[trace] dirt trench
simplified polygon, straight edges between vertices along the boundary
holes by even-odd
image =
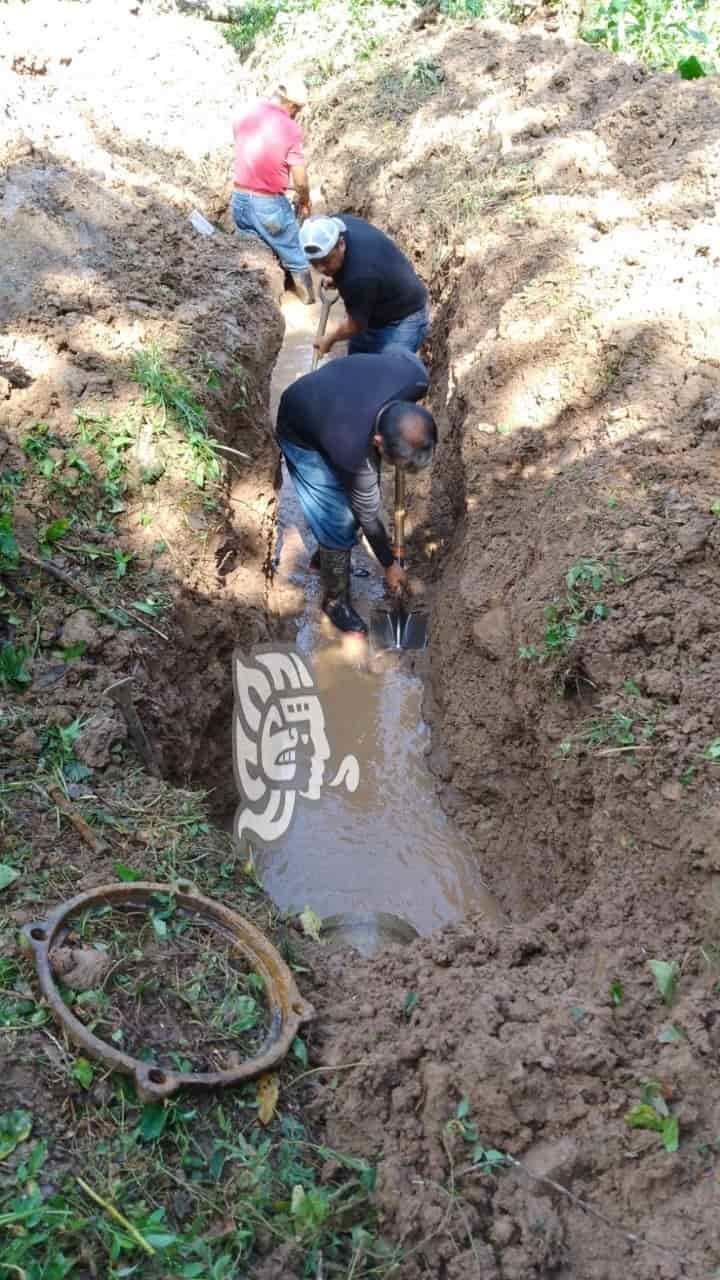
[[[692,90],[667,75],[654,77],[540,29],[461,30],[447,25],[440,32],[416,37],[409,51],[393,45],[372,70],[331,89],[316,111],[319,155],[335,175],[324,192],[330,206],[364,212],[395,232],[431,281],[436,306],[432,342],[433,399],[444,430],[429,503],[416,502],[417,540],[439,568],[432,692],[438,743],[436,766],[448,803],[498,870],[493,888],[524,916],[588,885],[610,840],[602,814],[612,798],[613,825],[639,844],[660,839],[669,875],[689,812],[711,818],[715,775],[697,763],[718,730],[711,697],[716,670],[711,641],[718,531],[712,508],[716,486],[718,350],[707,320],[717,302],[718,262],[709,233],[718,192],[715,150],[719,105],[713,81]],[[545,608],[564,605],[564,576],[587,559],[604,565],[604,583],[589,603],[607,605],[608,616],[580,626],[564,652],[544,652]],[[656,749],[639,755],[643,769],[588,751],[583,736],[598,709],[613,748],[612,716],[657,722]],[[350,100],[362,91],[378,130],[378,144],[369,152],[350,131]],[[406,80],[418,62],[436,65],[443,77],[438,87]],[[638,794],[651,799],[648,835],[639,828]],[[676,261],[673,282],[655,279],[657,262]],[[691,769],[692,789],[679,781]]]

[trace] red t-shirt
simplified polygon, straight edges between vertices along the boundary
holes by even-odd
[[[259,100],[244,110],[234,123],[235,152],[234,179],[236,185],[255,191],[270,194],[284,193],[289,185],[289,171],[291,166],[304,165],[303,134],[298,124],[278,106],[268,101]]]

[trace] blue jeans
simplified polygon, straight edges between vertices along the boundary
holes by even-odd
[[[309,269],[309,264],[299,239],[299,227],[290,203],[284,195],[257,195],[235,191],[231,203],[231,212],[234,223],[238,230],[255,234],[273,250],[288,272],[301,272]]]
[[[392,346],[401,346],[414,353],[418,351],[429,329],[429,315],[427,304],[417,311],[402,319],[377,329],[369,328],[351,338],[348,348],[348,354],[369,354],[381,352]]]
[[[284,457],[306,520],[319,544],[331,549],[349,549],[355,545],[358,527],[346,493],[332,469],[319,452],[304,448],[279,436],[278,443]]]

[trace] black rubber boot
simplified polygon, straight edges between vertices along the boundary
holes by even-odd
[[[347,550],[318,547],[321,583],[323,590],[322,609],[340,631],[367,634],[368,629],[364,621],[351,604],[349,586],[351,551]]]
[[[311,271],[308,269],[301,272],[290,272],[291,277],[295,291],[299,299],[307,305],[312,305],[315,300],[314,286]]]
[[[314,574],[320,572],[320,549],[317,547],[308,564],[308,571]],[[351,576],[365,579],[370,576],[370,571],[364,567],[351,564]]]

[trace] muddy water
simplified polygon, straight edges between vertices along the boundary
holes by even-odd
[[[413,654],[372,656],[359,637],[340,637],[319,610],[319,582],[306,569],[315,544],[300,511],[291,482],[286,476],[281,495],[277,582],[279,607],[297,615],[297,647],[312,660],[333,754],[325,770],[325,786],[318,801],[300,800],[288,836],[259,855],[258,867],[265,887],[281,908],[301,910],[307,903],[323,918],[341,913],[397,913],[424,935],[441,924],[479,910],[497,916],[497,906],[485,888],[471,851],[440,808],[425,757],[430,735],[421,713],[422,683]],[[273,378],[273,411],[285,386],[309,370],[319,309],[302,306],[291,294],[285,297],[286,336]],[[369,571],[369,577],[352,576],[355,605],[367,619],[372,602],[383,600],[383,582],[378,564],[359,546],[353,553],[354,568]],[[360,765],[357,791],[327,785],[342,757],[353,753]]]

